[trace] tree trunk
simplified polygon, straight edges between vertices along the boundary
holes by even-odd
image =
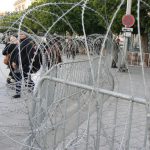
[[[148,34],[146,33],[144,34],[142,34],[141,39],[141,44],[143,53],[148,53]]]
[[[149,60],[148,62],[149,58],[149,54],[144,54],[147,53],[148,53],[148,34],[146,33],[144,34],[142,34],[141,39],[141,43],[143,55],[143,59],[144,63],[145,66],[149,66],[149,62],[148,64]]]

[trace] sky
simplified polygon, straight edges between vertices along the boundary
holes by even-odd
[[[13,5],[16,0],[0,0],[0,12],[7,11],[13,11]]]

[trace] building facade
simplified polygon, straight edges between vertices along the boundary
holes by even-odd
[[[4,17],[6,14],[6,12],[1,12],[0,10],[0,19]]]
[[[33,0],[16,0],[15,4],[14,2],[14,7],[15,11],[23,11],[28,8],[31,4]]]
[[[0,16],[5,16],[6,12],[0,12]]]

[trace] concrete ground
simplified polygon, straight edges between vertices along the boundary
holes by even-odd
[[[24,95],[23,98],[17,99],[12,99],[11,97],[15,92],[14,90],[7,87],[6,84],[6,78],[8,73],[8,69],[3,63],[3,57],[0,53],[0,114],[0,150],[18,150],[25,145],[21,144],[26,141],[27,136],[29,136],[31,131],[28,119],[28,110],[27,106],[30,102],[29,103],[28,98],[32,95]],[[128,126],[129,122],[128,121],[130,116],[131,110],[131,103],[123,100],[110,97],[107,101],[104,106],[103,113],[103,134],[102,138],[104,138],[100,145],[100,150],[104,150],[111,149],[111,144],[107,144],[106,136],[104,133],[108,135],[108,138],[110,138],[109,135],[112,135],[114,123],[113,117],[116,109],[116,103],[117,105],[117,120],[115,128],[116,128],[114,141],[115,139],[114,145],[114,149],[124,149],[124,147],[126,144],[124,139],[128,139],[129,138],[125,131],[127,131]],[[115,84],[115,91],[121,93],[128,94],[136,97],[140,97],[149,100],[150,96],[150,76],[149,78],[150,72],[150,68],[144,68],[144,72],[142,73],[142,67],[129,67],[129,73],[121,73],[116,70],[118,69],[111,69],[111,72],[114,78]],[[144,105],[133,103],[133,114],[131,120],[132,120],[130,140],[130,150],[142,150],[145,142],[144,139],[146,123],[146,110]],[[91,126],[90,131],[92,133],[96,132],[96,128],[95,124],[96,114],[93,115],[90,126]],[[76,60],[81,60],[86,59],[86,56],[77,56]],[[82,149],[81,143],[78,149]],[[2,44],[0,48],[2,50]],[[66,60],[65,56],[63,59]],[[120,146],[122,143],[122,148]]]

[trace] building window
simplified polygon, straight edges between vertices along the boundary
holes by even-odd
[[[22,6],[22,10],[26,9],[25,8],[23,4]]]

